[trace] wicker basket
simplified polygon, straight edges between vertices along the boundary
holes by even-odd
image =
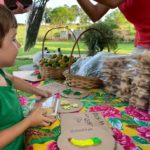
[[[71,74],[71,71],[69,66],[69,69],[65,71],[64,72],[63,74],[65,77],[66,78],[65,83],[66,84],[69,86],[74,87],[87,89],[96,88],[100,87],[100,85],[103,85],[103,81],[96,77],[88,77]],[[103,35],[98,29],[92,28],[90,28],[81,33],[77,40],[76,40],[72,49],[70,57],[72,57],[74,50],[75,47],[82,35],[86,32],[90,30],[93,30],[99,32],[103,37]],[[107,43],[108,51],[110,51],[109,49],[108,42],[106,41]],[[106,38],[105,40],[107,40]]]
[[[55,68],[48,66],[41,66],[40,64],[39,69],[42,79],[58,79],[58,80],[60,79],[61,80],[66,78],[64,76],[63,73],[67,68],[68,70],[68,67],[64,68]],[[49,32],[55,29],[62,29],[62,28],[67,30],[71,32],[75,40],[76,40],[76,38],[73,32],[67,27],[55,27],[57,28],[53,28],[47,31],[43,39],[42,48],[42,58],[44,58],[44,46],[46,38]],[[77,43],[79,54],[80,52],[79,48],[78,43]]]

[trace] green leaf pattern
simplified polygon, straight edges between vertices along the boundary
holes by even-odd
[[[115,128],[120,129],[118,130],[122,130],[122,125],[121,121],[117,118],[109,118],[108,120],[111,125]]]

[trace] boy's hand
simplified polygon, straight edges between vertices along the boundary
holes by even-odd
[[[45,114],[44,110],[40,107],[36,108],[38,109],[34,109],[36,110],[32,112],[31,115],[30,114],[28,118],[27,118],[29,122],[29,126],[31,127],[40,126],[49,126],[50,124],[51,123],[55,121],[55,119],[54,118],[46,117]]]
[[[51,92],[44,90],[39,90],[38,94],[37,95],[38,99],[51,97],[52,96]]]

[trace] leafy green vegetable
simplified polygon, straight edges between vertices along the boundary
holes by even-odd
[[[70,89],[67,89],[62,92],[67,95],[68,95],[74,92]]]
[[[74,95],[79,95],[77,96],[81,95],[81,93],[77,91],[78,92],[74,92]]]
[[[49,0],[35,0],[32,7],[31,11],[28,18],[27,24],[27,28],[25,42],[24,51],[28,51],[35,45],[36,41],[40,26],[44,12],[46,4]]]

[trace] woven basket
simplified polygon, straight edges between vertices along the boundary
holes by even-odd
[[[70,71],[71,64],[69,68],[69,69],[65,71],[64,72],[63,74],[65,77],[66,78],[65,83],[66,84],[69,86],[74,87],[88,89],[97,88],[101,86],[99,85],[103,85],[103,81],[96,77],[88,77],[71,74],[71,69]],[[103,35],[98,29],[92,28],[90,28],[86,30],[80,34],[80,35],[75,42],[71,52],[71,54],[70,56],[71,58],[74,52],[74,49],[79,40],[84,33],[90,31],[88,30],[93,30],[99,32],[103,37]],[[107,39],[105,39],[107,43],[108,52],[109,50],[110,52],[108,44]]]
[[[61,80],[66,78],[64,76],[63,73],[67,68],[68,70],[68,67],[64,68],[55,68],[48,66],[41,66],[40,64],[39,69],[42,79],[58,79],[58,80],[60,79]],[[76,40],[76,38],[73,32],[67,27],[55,27],[57,28],[53,28],[47,31],[43,39],[42,48],[42,58],[44,58],[44,47],[46,38],[49,32],[55,29],[66,29],[71,32],[75,40]],[[79,48],[78,43],[77,43],[79,54],[80,52]]]

